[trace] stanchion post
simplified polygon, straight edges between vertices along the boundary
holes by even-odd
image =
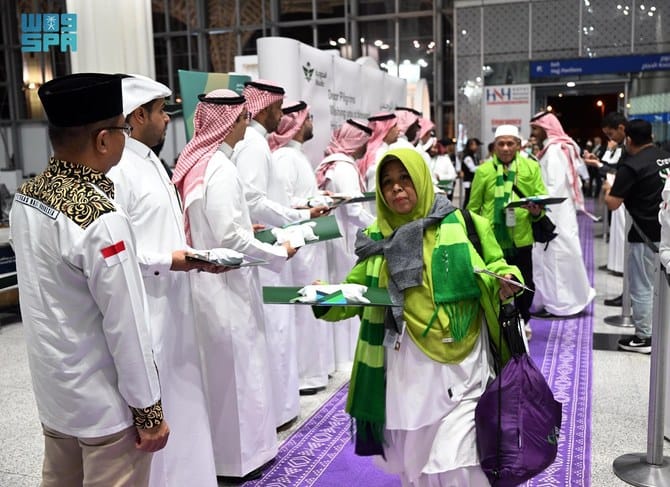
[[[603,319],[605,323],[612,326],[625,327],[633,327],[632,310],[629,284],[628,267],[630,248],[627,236],[632,222],[630,215],[626,211],[626,216],[624,248],[624,267],[622,298],[622,309],[621,314],[608,316]],[[610,245],[612,245],[610,234]]]
[[[621,480],[635,486],[644,487],[665,487],[670,486],[670,458],[663,455],[663,446],[665,379],[664,374],[670,334],[667,326],[663,326],[670,320],[670,287],[665,276],[665,270],[658,263],[655,277],[652,331],[652,344],[650,374],[647,443],[647,452],[622,455],[614,460],[613,465],[614,472]]]

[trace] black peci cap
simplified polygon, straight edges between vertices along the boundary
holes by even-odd
[[[108,74],[94,73],[79,73],[54,79],[46,83],[39,88],[38,93],[50,124],[59,127],[71,127],[82,126],[117,116],[123,113],[121,76]]]

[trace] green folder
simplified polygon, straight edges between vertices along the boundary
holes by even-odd
[[[283,228],[312,221],[317,223],[313,230],[315,235],[319,237],[319,240],[306,241],[306,244],[318,243],[327,240],[338,238],[342,236],[335,217],[334,214],[303,221],[293,224],[285,225]],[[277,241],[270,229],[255,232],[255,238],[265,243],[273,244]]]
[[[566,197],[551,197],[544,195],[538,196],[532,196],[509,202],[506,206],[508,208],[513,208],[520,207],[525,204],[530,203],[535,203],[539,205],[548,205],[557,204],[561,203],[567,199]]]
[[[448,191],[452,189],[454,184],[454,180],[439,180],[437,183],[437,187],[445,191]]]
[[[263,302],[267,304],[298,304],[314,306],[396,306],[392,302],[386,288],[368,288],[363,295],[370,300],[370,304],[352,303],[338,303],[331,299],[321,303],[304,303],[291,301],[300,296],[298,292],[302,287],[262,287]]]

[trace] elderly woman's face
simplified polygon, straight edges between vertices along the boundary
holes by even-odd
[[[413,210],[417,203],[417,194],[412,180],[408,172],[402,163],[398,160],[393,160],[383,164],[380,174],[380,188],[385,201],[391,210],[398,214],[408,214]]]

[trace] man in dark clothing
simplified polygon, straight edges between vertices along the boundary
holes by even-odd
[[[616,179],[612,187],[604,182],[605,202],[610,210],[616,210],[623,202],[632,217],[633,225],[627,235],[630,249],[628,267],[625,271],[629,280],[635,335],[620,339],[618,345],[620,349],[642,353],[651,353],[651,324],[655,253],[647,243],[655,243],[657,248],[660,239],[660,225],[658,219],[659,206],[662,200],[661,193],[667,176],[670,172],[670,154],[661,150],[653,144],[651,124],[645,120],[635,119],[628,122],[625,128],[627,157],[619,163]]]

